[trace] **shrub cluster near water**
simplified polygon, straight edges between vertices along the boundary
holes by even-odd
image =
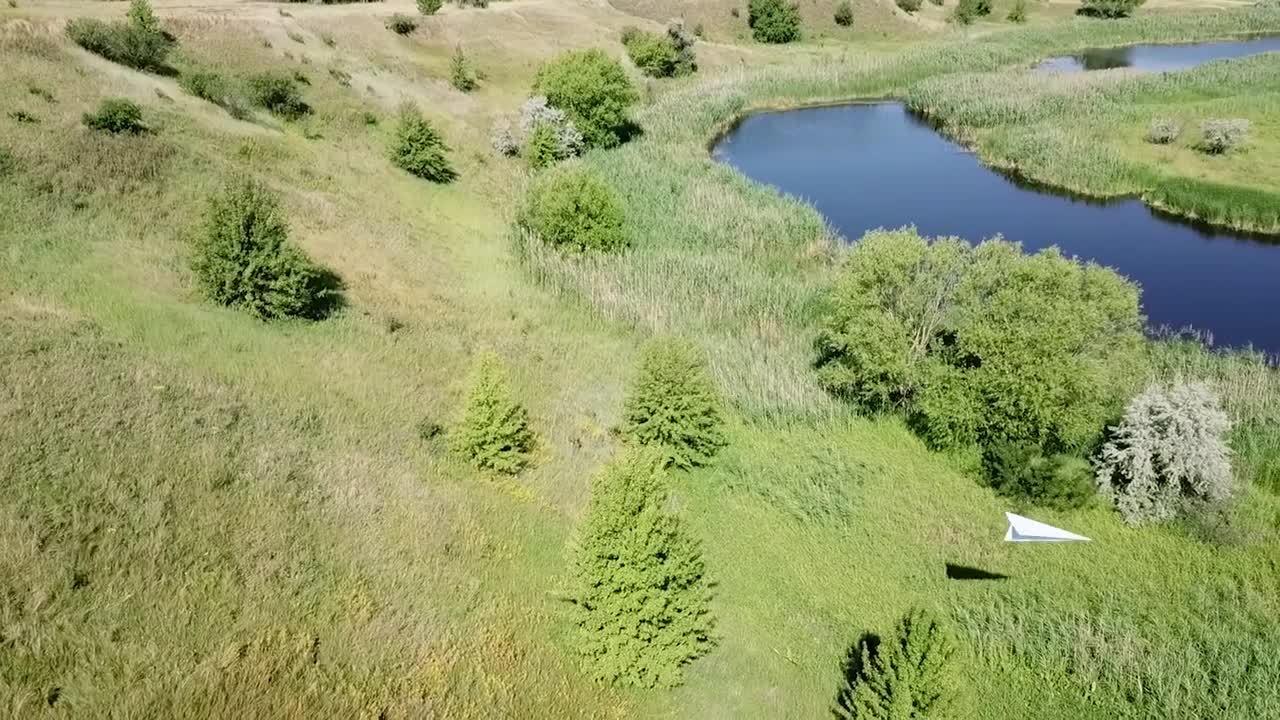
[[[624,28],[621,35],[621,40],[633,63],[647,76],[663,78],[687,75],[697,70],[696,59],[693,51],[694,37],[687,34],[682,23],[677,21],[670,24],[665,34],[661,35],[632,27]]]
[[[628,111],[639,97],[621,65],[599,49],[567,52],[542,67],[537,74],[533,89],[535,93],[546,97],[549,104],[563,111],[581,133],[588,147],[614,147],[621,143],[628,134],[630,125]]]
[[[616,195],[606,182],[585,166],[575,166],[556,170],[537,181],[531,190],[521,217],[521,223],[547,243],[562,248],[580,251],[618,251],[628,246],[623,227],[624,213]]]

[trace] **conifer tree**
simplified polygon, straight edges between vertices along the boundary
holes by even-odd
[[[637,442],[661,448],[666,455],[666,464],[684,469],[709,464],[715,455],[725,444],[720,399],[707,373],[705,363],[693,347],[682,341],[668,339],[653,342],[646,348],[639,373],[625,402],[622,433]]]
[[[461,419],[450,434],[450,448],[477,467],[514,475],[527,465],[535,438],[529,427],[527,410],[514,399],[507,372],[500,359],[494,353],[484,353],[479,359],[473,374]]]
[[[603,469],[593,481],[591,499],[575,556],[574,599],[579,612],[580,646],[596,679],[620,685],[643,687],[669,687],[681,683],[683,666],[708,652],[714,643],[708,583],[697,542],[682,531],[677,518],[665,512],[667,479],[661,454],[649,448],[631,447]]]
[[[871,645],[863,645],[860,677],[849,678],[850,687],[841,693],[841,705],[837,713],[851,720],[912,720],[945,717],[954,700],[955,689],[949,673],[949,665],[957,648],[949,632],[933,614],[926,610],[913,609],[900,621],[892,638],[879,644],[872,655]]]

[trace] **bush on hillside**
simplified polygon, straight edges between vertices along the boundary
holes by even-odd
[[[1010,10],[1006,18],[1009,21],[1015,23],[1026,23],[1028,13],[1026,0],[1015,0],[1014,4]]]
[[[852,5],[848,0],[841,0],[836,7],[834,14],[834,22],[838,25],[844,27],[848,27],[853,24],[854,16]]]
[[[417,27],[417,21],[411,16],[400,13],[396,13],[391,16],[387,23],[387,28],[393,32],[400,35],[407,35],[413,33]]]
[[[247,84],[249,98],[252,103],[274,114],[289,120],[295,120],[311,113],[311,108],[303,99],[295,77],[287,74],[275,72],[262,72],[249,77]]]
[[[535,128],[528,141],[523,154],[530,167],[534,169],[542,169],[552,166],[562,158],[559,138],[555,128],[548,124],[539,124]]]
[[[816,344],[819,381],[825,388],[871,412],[901,411],[929,444],[940,448],[991,447],[1006,442],[1032,445],[1048,455],[1082,452],[1094,444],[1145,366],[1137,287],[1109,269],[1064,258],[1055,248],[1026,256],[1017,244],[993,239],[974,247],[957,239],[938,239],[931,244],[911,230],[869,233],[850,252],[829,296],[829,308]]]
[[[247,180],[233,182],[211,200],[203,230],[197,241],[193,269],[200,288],[209,299],[219,304],[243,310],[261,319],[288,317],[319,317],[335,299],[335,291],[325,287],[325,274],[288,240],[288,228],[276,196],[263,185]]]
[[[400,108],[398,124],[389,151],[391,161],[398,167],[418,177],[437,183],[448,183],[458,176],[447,156],[449,149],[441,135],[413,104],[405,104]]]
[[[530,190],[528,201],[521,217],[521,224],[551,245],[579,251],[617,251],[626,247],[627,241],[623,231],[623,210],[613,190],[600,178],[586,167],[578,166],[556,170],[539,179]]]
[[[545,136],[553,135],[556,140],[555,160],[562,160],[579,154],[583,146],[583,137],[575,125],[562,110],[549,106],[544,96],[536,96],[528,99],[522,106],[518,120],[514,122],[508,117],[494,124],[491,141],[496,151],[509,156],[523,153],[529,160],[531,141],[540,128],[550,128],[543,132],[544,138],[540,141],[545,142]],[[545,148],[540,148],[539,153],[545,156]]]
[[[1149,143],[1156,144],[1170,144],[1177,140],[1181,132],[1181,127],[1177,121],[1170,119],[1158,119],[1153,121],[1149,127],[1146,138]]]
[[[417,8],[422,15],[426,16],[433,15],[441,9],[445,0],[416,0]]]
[[[956,699],[957,691],[952,665],[957,651],[956,641],[941,619],[929,611],[914,608],[900,620],[892,636],[882,641],[864,636],[845,663],[845,681],[837,696],[835,715],[848,720],[904,720],[948,717]]]
[[[1127,17],[1143,4],[1146,0],[1083,0],[1077,14],[1094,17],[1114,19]]]
[[[1081,507],[1097,493],[1093,469],[1087,460],[1078,456],[1062,453],[1045,456],[1040,448],[1025,444],[1002,442],[984,450],[984,469],[989,483],[996,492],[1003,496],[1032,502],[1040,506],[1063,510]]]
[[[450,84],[456,89],[462,92],[470,92],[478,87],[479,81],[479,74],[470,59],[465,54],[460,44],[456,49],[451,59],[450,74]]]
[[[631,124],[627,115],[629,108],[640,98],[620,63],[598,49],[568,51],[545,65],[538,71],[533,90],[545,97],[550,105],[563,111],[581,133],[587,147],[612,147],[621,143],[630,132]]]
[[[674,686],[682,683],[684,666],[710,651],[714,644],[714,620],[710,608],[710,586],[697,542],[682,529],[677,518],[667,513],[667,480],[660,455],[648,449],[632,447],[608,464],[592,481],[591,498],[575,550],[572,599],[576,607],[580,649],[597,680],[619,685],[645,688]]]
[[[622,34],[622,41],[632,61],[645,75],[662,78],[685,75],[696,71],[696,62],[692,49],[694,39],[685,33],[682,24],[677,21],[672,23],[664,36],[630,27],[625,28]]]
[[[799,39],[801,32],[800,27],[801,21],[798,6],[791,4],[785,0],[748,0],[748,24],[754,38],[759,42],[778,44],[793,42]]]
[[[916,12],[921,8],[923,0],[894,0],[899,8],[908,13],[912,13]]]
[[[18,163],[17,159],[11,151],[4,147],[0,146],[0,178],[4,178],[12,175],[16,173],[18,169]]]
[[[991,0],[959,0],[958,4],[953,12],[953,19],[962,24],[969,24],[980,17],[989,15],[992,9]]]
[[[142,120],[142,108],[136,103],[128,99],[104,99],[95,112],[83,114],[83,122],[89,129],[114,133],[142,133],[147,129]]]
[[[480,356],[471,375],[469,387],[460,418],[449,433],[450,449],[476,467],[507,474],[516,474],[529,464],[535,436],[529,426],[527,410],[515,400],[506,368],[496,354],[486,352]]]
[[[166,59],[176,43],[169,34],[162,30],[148,0],[132,0],[125,22],[108,23],[90,18],[76,18],[67,22],[66,33],[71,40],[88,51],[120,64],[140,70],[159,71],[167,69]]]
[[[1185,510],[1223,501],[1232,496],[1235,486],[1226,436],[1232,426],[1229,418],[1221,409],[1216,394],[1204,384],[1179,382],[1171,385],[1152,384],[1131,402],[1100,453],[1097,472],[1097,483],[1114,501],[1127,522],[1134,524],[1167,521]]]
[[[660,449],[667,465],[685,469],[709,464],[727,441],[724,434],[721,401],[708,374],[705,362],[698,351],[686,342],[668,339],[651,342],[645,349],[639,373],[632,385],[624,404],[621,433],[631,441]]]
[[[1224,154],[1238,147],[1247,141],[1250,124],[1247,119],[1211,119],[1204,121],[1201,125],[1201,136],[1197,146],[1201,151],[1210,154]]]

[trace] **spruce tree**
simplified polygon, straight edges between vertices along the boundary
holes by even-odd
[[[574,600],[579,612],[580,648],[597,680],[635,687],[670,687],[681,683],[683,666],[708,652],[714,644],[709,585],[696,541],[683,532],[676,517],[665,512],[667,479],[661,454],[649,448],[635,447],[626,450],[593,479],[591,499],[576,551]]]
[[[527,410],[514,399],[507,372],[500,359],[494,353],[484,353],[479,359],[475,368],[461,418],[450,434],[450,448],[476,467],[508,474],[516,474],[528,464],[535,438],[529,427]]]
[[[640,371],[625,402],[622,433],[637,442],[663,449],[668,465],[686,469],[709,464],[715,455],[725,444],[720,399],[707,373],[704,361],[692,346],[683,341],[668,339],[651,342],[645,351]]]
[[[841,693],[841,706],[838,713],[851,720],[910,720],[945,717],[954,700],[955,689],[949,674],[949,665],[957,648],[949,632],[933,614],[926,610],[913,609],[899,622],[894,637],[880,643],[873,654],[870,645],[862,645],[861,677],[848,678],[851,686]]]
[[[399,120],[390,149],[391,160],[397,166],[416,176],[437,183],[447,183],[458,177],[447,156],[449,149],[440,133],[421,113],[414,105],[408,103],[401,106]]]

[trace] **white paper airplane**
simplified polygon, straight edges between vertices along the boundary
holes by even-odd
[[[1010,542],[1054,542],[1089,541],[1090,539],[1016,514],[1005,512],[1009,525],[1004,541]]]

